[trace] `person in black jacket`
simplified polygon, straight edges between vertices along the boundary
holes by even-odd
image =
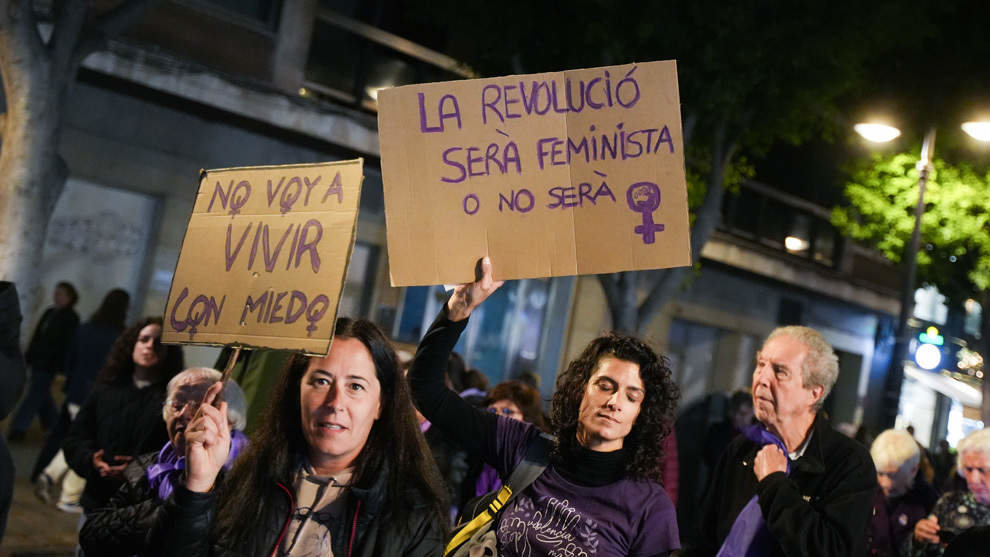
[[[165,505],[166,521],[159,538],[167,556],[192,557],[211,555],[259,555],[412,556],[433,557],[441,554],[446,510],[441,480],[417,425],[410,394],[393,350],[380,330],[369,321],[339,318],[327,357],[295,355],[285,370],[260,429],[256,431],[250,446],[222,481],[217,480],[230,444],[224,402],[217,409],[205,403],[186,431],[186,477]],[[207,392],[206,403],[220,390],[217,383]]]
[[[112,289],[105,297],[88,322],[78,327],[66,355],[64,368],[66,373],[65,398],[58,421],[49,433],[32,469],[31,478],[35,485],[35,493],[46,504],[51,497],[52,487],[66,475],[68,468],[63,457],[56,458],[69,427],[91,390],[97,374],[105,364],[112,345],[123,330],[130,299],[129,294],[121,289]],[[62,492],[62,505],[77,504],[82,487],[71,489],[64,485]],[[57,464],[49,466],[54,458]],[[76,483],[83,484],[77,477]]]
[[[102,507],[123,483],[123,471],[135,456],[159,449],[169,440],[161,416],[161,409],[166,397],[166,383],[183,368],[181,347],[161,345],[162,319],[156,317],[143,319],[125,331],[115,342],[106,366],[102,370],[94,389],[73,421],[62,447],[69,466],[87,482],[80,501],[86,514]]]
[[[759,423],[747,428],[729,444],[716,467],[702,519],[702,545],[694,548],[690,555],[715,555],[721,549],[731,555],[806,556],[848,556],[865,554],[867,526],[871,516],[873,498],[878,486],[875,468],[866,447],[832,429],[819,411],[838,376],[838,362],[833,350],[818,332],[807,327],[787,326],[772,331],[758,354],[752,381],[754,412]]]
[[[89,514],[79,536],[80,544],[86,554],[108,557],[151,556],[159,554],[159,548],[150,543],[158,529],[163,513],[162,506],[171,494],[184,471],[185,463],[185,443],[184,432],[203,399],[208,388],[222,377],[216,369],[198,367],[185,370],[169,381],[167,389],[168,396],[161,412],[171,440],[160,450],[139,456],[130,462],[123,473],[124,483],[105,505]],[[241,431],[246,423],[245,394],[234,380],[230,378],[219,395],[227,405],[228,424],[231,430],[231,450],[224,468],[230,468],[234,460],[247,445],[247,439]]]
[[[20,395],[25,381],[25,366],[19,345],[21,318],[20,307],[16,289],[13,283],[6,281],[0,281],[0,420],[5,419],[12,409]],[[0,543],[3,538],[9,509],[12,501],[15,476],[14,463],[5,440],[0,434]]]
[[[35,416],[38,415],[43,429],[50,430],[56,423],[58,414],[51,391],[51,386],[56,374],[62,372],[66,353],[79,322],[79,318],[73,308],[78,299],[78,295],[73,285],[68,282],[59,282],[54,289],[54,305],[45,311],[35,330],[25,354],[25,360],[31,371],[28,391],[10,425],[9,437],[11,441],[19,441],[23,439]]]

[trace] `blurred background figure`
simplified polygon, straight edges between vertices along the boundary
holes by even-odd
[[[170,379],[167,388],[167,398],[162,409],[162,416],[170,439],[161,450],[140,455],[129,463],[123,474],[124,483],[105,505],[90,514],[80,534],[80,544],[86,554],[111,557],[144,556],[157,554],[149,544],[161,526],[165,513],[162,507],[180,481],[185,468],[185,431],[204,398],[209,387],[221,379],[222,374],[214,368],[189,368]],[[218,397],[227,404],[227,419],[230,430],[231,448],[223,468],[229,470],[234,461],[247,445],[247,438],[242,431],[245,425],[246,407],[244,393],[234,379],[229,379]]]
[[[160,449],[169,439],[161,417],[161,410],[166,398],[166,383],[184,367],[181,347],[161,344],[162,319],[155,317],[143,319],[123,332],[113,344],[108,361],[101,371],[96,384],[73,422],[62,446],[66,460],[72,469],[87,481],[80,502],[86,514],[105,505],[122,484],[124,470],[135,456]]]
[[[878,482],[881,488],[874,499],[874,513],[868,529],[868,555],[897,557],[900,553],[900,549],[911,535],[917,522],[929,514],[938,497],[934,489],[918,475],[921,454],[912,436],[905,431],[890,429],[881,433],[872,444],[871,453],[877,472]]]
[[[25,355],[26,362],[30,369],[30,377],[27,393],[10,425],[9,437],[10,441],[22,441],[35,416],[39,417],[43,429],[48,430],[55,425],[58,415],[51,391],[52,383],[57,373],[62,373],[66,353],[79,322],[79,318],[73,308],[78,300],[78,295],[74,286],[68,282],[59,282],[54,289],[54,305],[45,310],[33,334]]]
[[[959,442],[957,448],[959,457],[958,464],[959,473],[966,479],[967,489],[947,492],[938,500],[930,516],[916,522],[913,536],[909,537],[906,544],[907,554],[913,557],[940,557],[951,554],[946,550],[957,536],[977,526],[990,526],[990,429],[985,428],[972,433]],[[979,548],[986,554],[987,545]]]
[[[741,389],[732,393],[726,406],[725,419],[712,425],[706,435],[703,456],[708,471],[714,470],[715,466],[728,444],[746,427],[753,423],[754,413],[752,398],[749,392]]]
[[[488,394],[486,408],[491,413],[535,425],[542,431],[548,431],[543,415],[539,392],[533,386],[518,380],[511,380],[497,384]],[[478,455],[472,455],[470,468],[460,493],[460,507],[470,499],[497,490],[502,486],[502,482],[494,468],[484,463]]]
[[[949,491],[944,488],[945,483],[953,473],[954,467],[956,460],[956,454],[946,439],[941,439],[933,455],[933,464],[935,475],[933,486],[943,491]]]
[[[5,419],[11,411],[19,398],[25,382],[25,367],[19,344],[21,317],[17,292],[13,283],[0,280],[0,420]],[[4,438],[0,434],[0,544],[2,544],[7,521],[8,512],[12,501],[15,476],[14,464],[8,447]]]
[[[66,512],[80,512],[79,499],[85,486],[85,480],[70,470],[60,449],[71,423],[89,394],[98,372],[107,362],[107,357],[114,342],[123,331],[130,300],[129,294],[121,289],[114,289],[106,294],[98,309],[94,312],[89,321],[78,327],[67,352],[64,367],[66,376],[65,399],[57,422],[49,433],[32,469],[31,478],[34,483],[36,496],[46,504],[51,501],[54,486],[61,485],[58,507]]]

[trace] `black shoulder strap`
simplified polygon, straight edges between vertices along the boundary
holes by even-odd
[[[514,469],[506,483],[511,491],[510,500],[518,493],[523,490],[539,477],[549,464],[551,450],[555,441],[551,435],[542,432],[529,441],[523,460]]]

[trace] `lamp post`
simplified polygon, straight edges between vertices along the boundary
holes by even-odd
[[[885,383],[884,402],[884,427],[893,427],[896,418],[904,374],[904,363],[908,345],[907,332],[908,322],[913,313],[916,273],[917,269],[917,254],[920,248],[921,221],[925,210],[924,196],[929,175],[931,171],[936,135],[936,129],[934,125],[928,129],[923,141],[921,157],[916,166],[919,173],[918,185],[919,191],[914,213],[914,223],[911,238],[904,255],[905,270],[903,281],[900,312],[895,335],[895,346]],[[882,142],[890,141],[900,135],[900,130],[888,125],[871,123],[854,125],[854,130],[869,141]],[[961,127],[968,135],[980,141],[990,141],[990,122],[966,122]]]

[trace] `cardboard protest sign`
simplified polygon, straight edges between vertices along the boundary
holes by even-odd
[[[235,168],[204,171],[171,286],[164,319],[163,342],[223,345],[231,344],[302,351],[312,354],[327,354],[351,252],[353,248],[363,172],[363,159],[330,163]]]
[[[396,286],[470,282],[476,260],[489,253],[498,279],[559,276],[690,265],[688,208],[676,66],[673,60],[551,73],[414,85],[382,90],[378,94],[379,123],[391,280]]]

